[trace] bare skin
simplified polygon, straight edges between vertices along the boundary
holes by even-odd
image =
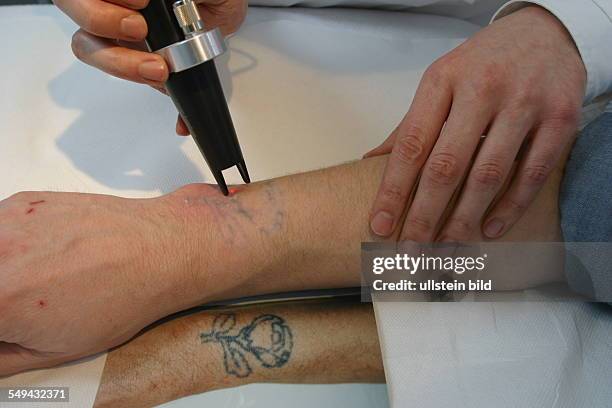
[[[497,238],[508,232],[531,204],[568,147],[572,144],[576,132],[586,85],[586,69],[572,38],[558,19],[543,8],[534,6],[524,8],[496,21],[432,64],[424,74],[409,111],[397,128],[384,143],[365,156],[390,153],[390,158],[373,205],[370,219],[372,230],[380,236],[387,236],[399,229],[402,239],[428,243],[436,238],[448,242],[466,241],[476,230],[482,229],[488,238]],[[445,211],[464,176],[466,181],[450,216],[444,219]],[[524,144],[516,173],[510,170]],[[477,152],[480,139],[485,133],[487,138]],[[498,202],[492,205],[499,193],[503,193]],[[509,183],[507,190],[501,190],[505,183]]]
[[[259,294],[309,289],[360,286],[360,242],[373,240],[367,220],[368,210],[387,161],[387,157],[378,157],[332,168],[249,185],[229,198],[222,196],[216,188],[208,185],[190,185],[161,198],[142,200],[84,194],[37,192],[22,193],[0,202],[0,279],[5,283],[0,289],[0,376],[34,368],[50,366],[108,349],[126,341],[147,325],[173,313],[211,301]],[[536,205],[505,239],[509,240],[556,241],[560,239],[557,203],[560,175],[558,171],[541,193]],[[478,232],[471,239],[477,241],[485,238]]]
[[[253,383],[269,382],[282,383],[317,383],[384,382],[384,374],[372,305],[335,300],[261,305],[209,310],[178,318],[155,327],[121,347],[113,350],[108,355],[94,407],[133,408],[153,406],[188,395]],[[272,332],[277,333],[272,345],[270,338]],[[245,328],[254,330],[245,333]],[[244,342],[248,338],[252,343]]]

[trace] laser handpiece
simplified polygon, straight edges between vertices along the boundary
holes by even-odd
[[[228,189],[221,171],[236,166],[245,183],[249,183],[250,179],[219,78],[214,59],[225,52],[226,48],[222,35],[218,29],[206,30],[194,0],[150,0],[149,5],[141,11],[149,27],[146,42],[150,50],[162,56],[169,67],[170,75],[165,85],[167,90],[208,165],[223,194],[228,195]]]

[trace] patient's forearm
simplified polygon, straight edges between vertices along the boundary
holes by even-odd
[[[313,172],[289,176],[244,187],[230,198],[196,187],[186,193],[180,210],[193,226],[202,230],[194,234],[202,237],[198,245],[204,255],[193,272],[186,280],[187,284],[181,296],[195,300],[188,307],[208,301],[257,294],[315,288],[358,286],[360,282],[360,242],[375,240],[369,231],[367,214],[386,163],[386,157],[378,157]],[[559,241],[557,200],[560,172],[556,172],[535,203],[504,240]],[[480,235],[473,240],[485,240]]]
[[[365,382],[383,382],[384,377],[373,312],[370,305],[331,301],[313,302],[276,304],[202,312],[173,320],[153,328],[109,354],[96,400],[96,407],[138,407],[151,406],[188,395],[223,388],[258,382],[316,383]]]

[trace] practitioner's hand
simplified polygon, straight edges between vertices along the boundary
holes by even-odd
[[[162,57],[156,54],[147,52],[143,41],[147,34],[147,23],[138,11],[146,7],[149,0],[53,0],[57,6],[81,27],[74,35],[72,41],[72,49],[77,58],[84,62],[116,77],[140,83],[146,83],[164,93],[164,84],[169,74],[168,68]],[[247,0],[198,0],[200,12],[207,28],[219,27],[225,36],[237,30],[246,16]],[[184,124],[179,120],[176,131],[181,134],[187,133]]]
[[[574,138],[585,89],[586,73],[582,60],[569,34],[555,17],[543,9],[535,6],[525,8],[495,22],[430,66],[423,77],[408,113],[397,128],[382,145],[370,152],[369,156],[392,152],[371,213],[371,228],[377,234],[387,236],[397,228],[402,228],[401,239],[421,242],[470,240],[481,227],[489,238],[501,237],[521,217],[547,179],[562,153]],[[461,193],[446,222],[441,226],[444,214],[457,188]],[[415,184],[416,191],[413,202],[406,208]],[[510,170],[520,150],[516,172]],[[482,135],[487,135],[480,150],[476,153]],[[508,190],[501,191],[505,181],[509,181]],[[403,226],[400,222],[405,209],[407,213]],[[501,199],[491,206],[499,193]]]
[[[0,376],[34,368],[50,366],[108,349],[126,341],[151,322],[191,305],[196,295],[193,282],[194,273],[211,268],[206,258],[212,258],[215,244],[202,239],[211,235],[203,222],[194,222],[184,210],[187,193],[197,197],[222,196],[216,189],[205,185],[195,185],[161,198],[145,200],[135,200],[99,195],[64,193],[20,193],[0,203]],[[194,213],[191,218],[206,219],[206,214]]]

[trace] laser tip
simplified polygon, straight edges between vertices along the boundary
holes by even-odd
[[[244,160],[237,164],[237,167],[242,178],[244,182],[248,184],[249,183],[251,182],[245,162],[244,163]]]

